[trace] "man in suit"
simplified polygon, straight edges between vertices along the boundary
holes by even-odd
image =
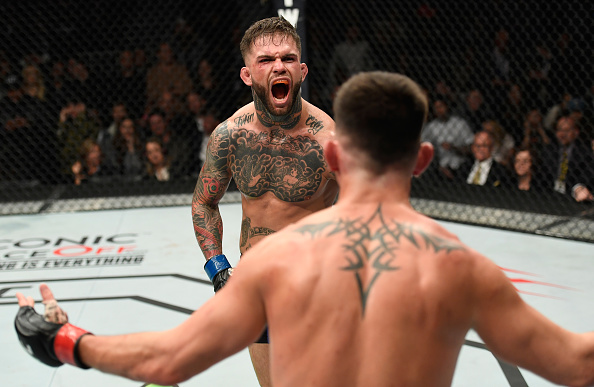
[[[556,142],[546,147],[543,152],[543,164],[545,175],[547,185],[559,193],[570,195],[578,202],[591,201],[594,199],[592,192],[594,188],[594,159],[591,149],[577,141],[580,133],[575,121],[571,116],[565,116],[558,119],[555,134],[556,138]]]
[[[509,173],[505,167],[493,159],[492,154],[494,143],[493,135],[490,132],[482,130],[475,134],[473,143],[471,149],[474,159],[466,161],[459,169],[459,178],[469,184],[497,187],[509,185],[510,179]]]

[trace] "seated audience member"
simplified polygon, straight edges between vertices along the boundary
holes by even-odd
[[[469,156],[470,152],[470,145],[472,144],[474,136],[469,124],[463,119],[450,113],[447,103],[444,99],[438,98],[433,101],[433,107],[434,119],[428,122],[423,131],[422,140],[432,143],[435,149],[436,155],[436,161],[440,174],[450,179],[453,179],[457,170],[466,160]]]
[[[190,151],[190,145],[179,133],[175,132],[166,118],[166,114],[160,110],[154,110],[149,115],[149,119],[148,123],[150,132],[149,137],[154,137],[158,138],[164,151],[175,170],[182,175],[188,175],[191,167],[190,161],[193,156]]]
[[[188,161],[193,171],[197,175],[205,159],[204,157],[209,134],[205,132],[206,101],[197,91],[191,91],[186,97],[186,112],[177,123],[180,130],[180,134],[187,142],[189,147],[190,157]]]
[[[78,160],[79,154],[79,150],[84,140],[89,138],[96,139],[100,128],[98,120],[96,116],[93,112],[88,110],[86,105],[81,98],[74,96],[60,112],[57,135],[60,146],[62,166],[65,173],[70,173],[70,167],[74,162]]]
[[[20,75],[10,75],[6,81],[6,95],[0,99],[0,162],[5,180],[38,181],[51,184],[61,182],[61,176],[58,171],[56,138],[56,134],[50,119],[48,111],[45,107],[45,102],[39,98],[23,92]]]
[[[513,163],[514,187],[522,191],[528,191],[537,193],[542,192],[544,188],[541,183],[537,164],[538,162],[534,151],[530,148],[520,148],[515,155]]]
[[[126,116],[119,124],[113,140],[113,146],[116,166],[120,173],[126,177],[133,178],[142,174],[144,168],[143,161],[143,157],[144,147],[141,139],[136,130],[134,120]]]
[[[586,146],[576,141],[579,135],[579,131],[571,117],[567,116],[559,118],[555,133],[557,141],[545,148],[542,157],[546,181],[545,182],[549,187],[560,193],[569,195],[579,202],[593,200],[594,178],[594,157],[591,150]]]
[[[115,155],[115,151],[113,148],[113,142],[119,126],[123,119],[128,116],[128,111],[126,105],[122,102],[116,102],[112,105],[111,114],[111,121],[109,125],[100,130],[97,136],[97,141],[101,148],[105,158],[106,158],[114,165],[116,165]]]
[[[116,71],[113,75],[111,85],[109,92],[109,99],[114,99],[121,100],[123,104],[127,107],[129,114],[134,117],[140,117],[146,104],[145,89],[146,74],[137,70],[134,61],[134,52],[130,49],[125,49],[120,52]]]
[[[157,63],[147,71],[146,84],[147,106],[157,106],[158,100],[165,91],[171,92],[175,100],[180,99],[188,93],[192,88],[192,81],[189,75],[188,69],[184,65],[177,62],[172,49],[169,43],[164,42],[159,45],[157,53]]]
[[[161,142],[158,138],[153,137],[148,139],[145,145],[146,165],[143,178],[147,180],[166,181],[172,180],[174,178],[171,163],[164,151]]]
[[[476,185],[497,187],[500,186],[508,186],[510,182],[510,177],[507,169],[492,158],[492,152],[494,145],[494,140],[492,134],[487,131],[482,131],[475,134],[473,143],[471,147],[474,160],[467,160],[458,170],[460,178],[467,183]]]
[[[494,119],[494,115],[492,111],[485,102],[481,91],[477,89],[472,89],[467,94],[464,103],[458,113],[461,118],[465,119],[468,123],[474,134],[482,130],[482,123],[488,120]]]
[[[484,131],[491,133],[494,143],[492,154],[494,160],[507,167],[513,155],[515,144],[513,137],[508,133],[503,128],[497,121],[491,120],[483,122],[482,126]]]
[[[569,103],[573,98],[572,93],[565,91],[562,95],[560,101],[552,106],[548,107],[544,116],[542,123],[545,129],[549,133],[554,133],[557,121],[563,116],[568,115],[569,111],[568,107]]]
[[[106,178],[114,176],[115,172],[114,168],[104,159],[99,145],[94,139],[87,139],[82,142],[79,151],[79,159],[72,165],[71,169],[74,179],[74,184],[79,185],[85,182],[97,182],[105,179]]]
[[[521,145],[524,148],[532,148],[536,153],[540,153],[545,146],[549,145],[551,141],[542,123],[542,115],[538,109],[531,109],[526,115],[524,123],[524,136]]]

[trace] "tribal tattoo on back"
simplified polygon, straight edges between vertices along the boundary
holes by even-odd
[[[345,253],[346,265],[339,269],[352,272],[358,287],[362,309],[362,317],[364,317],[368,297],[380,275],[388,272],[400,270],[401,266],[397,266],[399,245],[404,239],[420,250],[427,250],[431,249],[436,252],[444,251],[448,253],[454,250],[463,250],[463,246],[426,232],[411,224],[400,223],[392,219],[386,219],[382,212],[381,203],[375,212],[366,220],[361,217],[353,219],[340,219],[314,224],[310,224],[299,227],[295,231],[305,235],[309,234],[313,238],[329,237],[338,234],[343,234],[345,239],[343,246]],[[370,262],[374,273],[367,285],[363,284],[362,271],[366,262]]]

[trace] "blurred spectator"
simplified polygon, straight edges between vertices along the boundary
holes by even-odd
[[[7,79],[7,95],[0,100],[0,121],[2,125],[0,129],[0,168],[4,169],[3,177],[13,180],[35,180],[47,183],[58,183],[55,130],[48,126],[49,120],[47,110],[43,101],[24,93],[22,87],[22,82],[19,75],[15,75]]]
[[[136,66],[134,60],[134,54],[132,50],[127,49],[120,52],[119,58],[116,70],[113,76],[112,85],[109,92],[109,98],[113,101],[120,101],[125,104],[128,109],[131,116],[136,117],[140,117],[146,104],[146,99],[144,87],[146,74],[140,71]]]
[[[204,55],[205,49],[203,40],[200,37],[196,32],[193,25],[184,18],[182,17],[175,20],[174,29],[171,37],[172,49],[177,53],[178,59],[187,69],[195,69],[201,56]]]
[[[6,81],[7,91],[6,96],[0,100],[0,115],[2,126],[0,133],[0,166],[3,170],[2,176],[8,180],[34,180],[32,166],[29,162],[30,160],[29,154],[31,145],[35,145],[31,141],[34,137],[34,131],[29,119],[30,113],[27,106],[23,100],[22,82],[19,75],[14,74],[8,77]]]
[[[590,201],[593,199],[592,193],[594,180],[594,157],[591,149],[576,141],[579,135],[579,131],[571,117],[565,116],[558,120],[556,131],[556,141],[545,148],[543,155],[543,165],[546,175],[546,183],[556,191],[560,193],[571,195],[577,202]]]
[[[543,121],[543,125],[547,132],[553,134],[558,120],[561,117],[569,114],[568,106],[569,102],[573,99],[572,94],[568,92],[564,92],[560,101],[552,106],[548,108],[544,117]]]
[[[212,101],[224,94],[221,90],[221,85],[213,69],[213,67],[209,59],[203,57],[199,62],[195,79],[194,78],[195,86],[195,90],[207,100]]]
[[[472,89],[467,94],[464,103],[456,114],[465,120],[469,125],[474,134],[482,130],[482,123],[488,120],[494,119],[494,115],[491,109],[486,105],[481,91],[477,89]]]
[[[208,135],[205,128],[206,105],[206,101],[197,91],[192,91],[186,96],[187,111],[180,122],[179,125],[181,135],[189,145],[189,154],[190,156],[189,163],[197,175],[205,159],[205,152],[208,141]]]
[[[100,129],[98,120],[94,112],[87,110],[86,104],[83,99],[75,96],[60,110],[57,134],[60,145],[61,153],[61,159],[64,172],[69,173],[70,167],[78,158],[80,148],[84,140],[89,138],[96,139]]]
[[[69,98],[68,93],[68,86],[66,83],[66,67],[63,61],[57,60],[59,61],[54,62],[52,66],[50,77],[48,84],[48,107],[53,117],[58,116],[60,110],[67,102]]]
[[[591,117],[586,109],[586,104],[583,98],[574,98],[568,102],[567,107],[568,115],[574,120],[575,124],[578,129],[580,133],[577,141],[585,145],[590,144],[594,136]]]
[[[114,165],[116,164],[115,155],[115,151],[113,145],[114,138],[123,119],[128,116],[128,111],[126,105],[122,102],[117,102],[113,104],[111,111],[111,123],[106,127],[100,130],[97,136],[97,141],[102,150],[103,155],[110,163]]]
[[[212,133],[221,122],[219,114],[214,110],[210,109],[206,111],[203,120],[203,124],[204,134],[200,153],[200,157],[203,162],[206,158],[206,153],[207,147],[210,137]],[[197,172],[201,171],[198,168],[196,171]]]
[[[537,106],[547,106],[551,103],[550,90],[550,77],[552,57],[551,51],[543,41],[537,41],[533,48],[533,52],[528,54],[528,62],[529,61],[527,73],[527,97],[531,102]],[[526,42],[529,44],[534,44],[531,42]]]
[[[470,154],[470,146],[473,142],[474,138],[472,130],[465,120],[457,116],[450,114],[448,106],[445,100],[441,99],[436,99],[433,103],[433,111],[434,119],[428,122],[425,127],[422,134],[422,140],[431,142],[435,148],[436,156],[435,161],[438,165],[438,169],[440,173],[449,179],[454,179],[454,173],[464,162]]]
[[[493,41],[493,48],[491,54],[491,61],[490,76],[491,84],[495,90],[506,88],[508,87],[513,75],[512,70],[512,60],[510,50],[510,36],[509,32],[506,28],[502,27],[496,31]]]
[[[331,87],[339,86],[351,76],[359,72],[370,70],[373,65],[371,48],[369,42],[362,38],[359,26],[352,24],[347,24],[345,34],[344,40],[336,45],[332,54],[330,63],[329,76]]]
[[[120,121],[115,135],[113,141],[113,146],[115,154],[116,167],[122,175],[129,178],[133,178],[141,175],[143,171],[143,158],[144,146],[141,138],[136,130],[134,120],[126,116]]]
[[[102,156],[101,148],[97,142],[90,138],[86,138],[81,144],[79,150],[78,159],[72,164],[71,169],[75,185],[79,185],[86,182],[101,182],[114,176],[115,172],[113,166],[108,163]]]
[[[538,171],[538,160],[535,153],[529,148],[520,148],[515,155],[513,165],[514,187],[522,191],[527,191],[539,193],[543,192],[543,188]]]
[[[502,165],[507,167],[509,164],[514,152],[515,144],[511,135],[505,131],[505,130],[496,120],[490,120],[483,122],[482,127],[484,131],[491,133],[494,142],[492,152],[493,159]]]
[[[190,161],[193,156],[190,151],[189,145],[182,136],[174,132],[167,121],[163,112],[159,110],[154,110],[149,115],[149,126],[150,132],[149,137],[153,137],[158,139],[163,151],[166,155],[169,162],[174,170],[180,175],[188,175],[192,166]]]
[[[513,138],[515,144],[519,145],[523,141],[524,135],[523,124],[528,110],[522,90],[521,86],[514,82],[508,89],[505,97],[502,102],[498,107],[496,115],[500,117],[500,121],[502,125],[510,134]]]
[[[192,88],[192,82],[189,75],[188,70],[185,66],[176,62],[174,56],[171,46],[167,43],[161,43],[157,53],[157,63],[149,69],[146,79],[148,104],[150,106],[156,106],[160,97],[166,91],[171,92],[174,98],[179,100],[189,92]]]
[[[469,184],[495,187],[504,186],[508,186],[510,182],[510,177],[507,168],[502,165],[493,159],[492,152],[494,145],[494,139],[490,132],[486,131],[480,131],[474,135],[473,145],[471,146],[474,159],[465,161],[458,170],[458,175],[461,180]]]
[[[455,112],[461,110],[460,103],[460,99],[456,93],[448,83],[446,79],[441,79],[436,82],[432,91],[427,94],[430,95],[434,95],[433,99],[441,99],[445,100],[450,110]]]
[[[544,147],[551,143],[551,141],[542,124],[542,115],[538,109],[531,109],[526,115],[524,123],[524,136],[521,145],[524,148],[529,148],[539,155]]]
[[[33,65],[27,65],[22,71],[23,86],[22,87],[25,94],[42,101],[45,101],[46,95],[46,89],[44,81],[43,76],[39,68]]]
[[[145,146],[146,164],[145,172],[143,178],[148,180],[167,181],[171,180],[175,178],[173,169],[172,169],[170,160],[166,155],[159,139],[151,136],[147,141]]]
[[[66,69],[68,77],[66,79],[68,93],[70,93],[69,97],[70,99],[72,95],[84,97],[86,104],[86,108],[90,110],[98,107],[97,100],[99,97],[99,93],[98,93],[94,83],[91,79],[91,76],[87,67],[83,62],[73,57],[68,59]]]

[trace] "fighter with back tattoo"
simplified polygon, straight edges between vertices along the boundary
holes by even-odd
[[[205,162],[198,178],[192,201],[192,215],[195,234],[206,261],[205,269],[217,292],[229,278],[232,269],[222,250],[223,225],[218,205],[233,178],[242,196],[242,216],[240,250],[242,254],[265,237],[314,212],[331,206],[338,194],[338,185],[324,158],[324,146],[334,136],[334,121],[325,112],[301,98],[300,87],[308,72],[307,64],[300,62],[301,52],[300,39],[294,27],[281,16],[257,21],[244,34],[240,47],[245,64],[239,73],[243,82],[252,88],[253,102],[241,108],[211,133]],[[253,365],[261,386],[269,386],[268,335],[266,331],[249,349]]]
[[[63,363],[94,368],[130,378],[166,385],[182,382],[253,343],[266,325],[270,328],[271,378],[274,387],[330,386],[351,387],[423,386],[442,387],[451,386],[458,357],[470,329],[474,330],[497,359],[524,368],[559,385],[594,386],[594,332],[574,333],[560,326],[524,302],[509,279],[495,263],[463,243],[440,224],[414,210],[410,202],[411,180],[431,164],[434,146],[419,139],[427,114],[427,98],[419,85],[403,75],[383,72],[359,73],[342,85],[335,99],[336,136],[325,148],[326,160],[340,184],[341,194],[334,206],[315,213],[262,240],[242,257],[227,285],[178,326],[166,331],[113,336],[94,336],[74,325],[49,322],[35,312],[33,299],[17,293],[20,308],[14,323],[20,340],[29,353],[48,365],[58,366]],[[45,284],[40,290],[47,306],[55,299]]]

